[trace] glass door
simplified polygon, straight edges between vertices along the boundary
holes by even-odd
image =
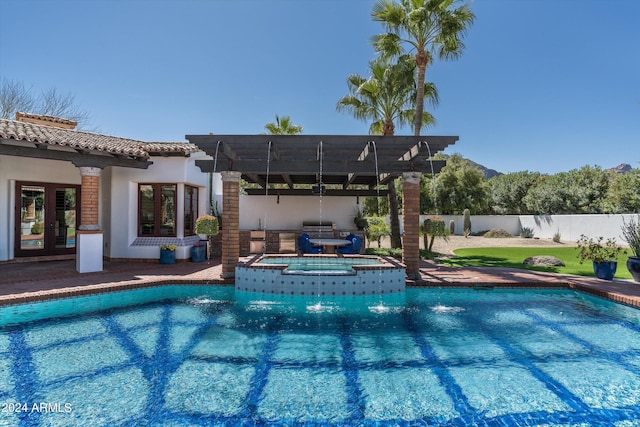
[[[75,237],[77,220],[79,216],[79,201],[80,186],[74,185],[42,183],[32,183],[18,182],[16,186],[16,231],[15,252],[16,256],[39,256],[75,253]]]

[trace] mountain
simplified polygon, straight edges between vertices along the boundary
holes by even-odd
[[[471,164],[479,169],[483,172],[486,179],[489,179],[493,177],[498,175],[502,175],[502,173],[497,171],[493,169],[490,169],[484,166],[473,161],[467,159]]]
[[[632,170],[632,169],[631,165],[624,163],[621,164],[613,168],[607,169],[607,171],[615,172],[616,173],[623,174]]]

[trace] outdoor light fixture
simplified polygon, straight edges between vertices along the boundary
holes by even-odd
[[[324,194],[326,191],[326,189],[322,182],[320,182],[317,184],[312,186],[312,193],[315,194]]]

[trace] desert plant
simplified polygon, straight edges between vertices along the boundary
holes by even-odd
[[[611,238],[604,241],[604,237],[601,236],[596,239],[589,238],[583,234],[577,242],[577,248],[579,251],[578,257],[581,264],[586,260],[592,261],[595,263],[600,263],[610,261],[615,261],[621,253],[626,253],[625,249],[617,245],[615,239]]]
[[[553,236],[552,240],[556,243],[560,243],[561,241],[561,235],[559,231],[557,231]]]
[[[633,218],[631,218],[629,222],[623,220],[622,233],[622,237],[628,244],[635,257],[640,257],[640,222]]]
[[[451,235],[455,235],[455,222],[453,219],[449,221],[449,234]]]
[[[464,209],[463,214],[463,233],[465,237],[468,237],[471,232],[471,217],[470,210],[468,209]]]
[[[522,227],[521,231],[520,232],[520,237],[527,238],[533,238],[534,236],[534,232],[532,228],[528,227]]]
[[[448,241],[448,231],[443,220],[439,218],[434,216],[429,218],[424,221],[420,228],[420,231],[424,238],[424,248],[431,252],[432,248],[434,242],[436,237],[442,238],[446,241]]]

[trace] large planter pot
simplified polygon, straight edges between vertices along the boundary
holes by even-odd
[[[172,264],[176,262],[176,260],[175,251],[169,250],[161,250],[160,253],[160,264]]]
[[[640,257],[629,257],[626,264],[627,268],[636,282],[640,282]]]
[[[202,245],[203,246],[192,246],[191,249],[191,261],[194,262],[201,262],[205,260],[206,258],[206,246]]]
[[[614,276],[617,269],[617,261],[606,261],[604,262],[593,262],[594,272],[597,278],[605,280],[612,280]]]

